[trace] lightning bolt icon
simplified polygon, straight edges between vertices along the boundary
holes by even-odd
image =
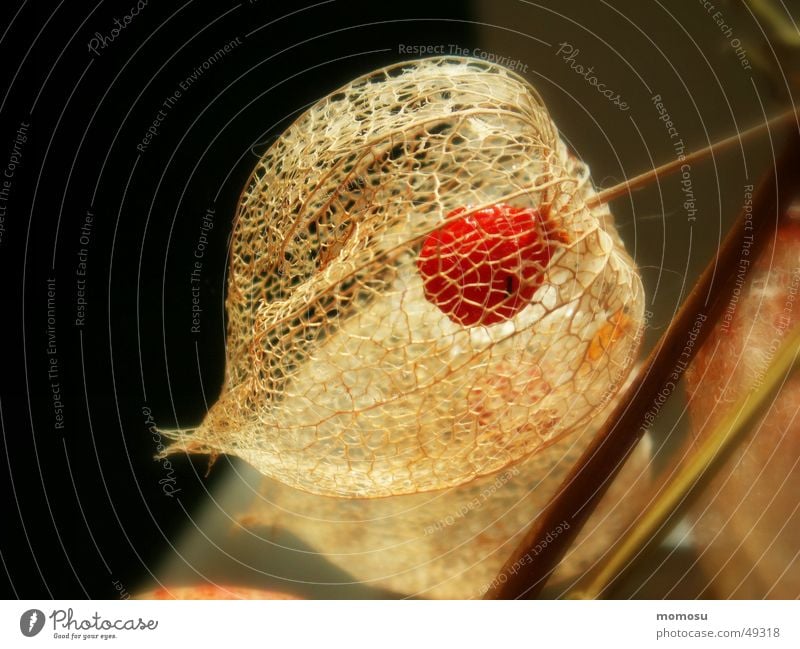
[[[38,618],[37,614],[35,611],[31,613],[29,620],[29,631],[31,631],[36,623]]]

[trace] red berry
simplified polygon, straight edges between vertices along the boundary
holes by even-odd
[[[528,304],[544,280],[544,271],[550,260],[552,243],[547,234],[550,225],[538,209],[514,207],[506,204],[498,204],[463,217],[455,218],[467,209],[458,208],[449,213],[445,224],[428,235],[423,243],[417,263],[422,278],[425,297],[453,321],[463,326],[489,325],[512,318]]]

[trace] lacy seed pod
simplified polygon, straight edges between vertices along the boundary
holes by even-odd
[[[432,58],[397,64],[363,76],[319,101],[289,127],[260,160],[242,196],[233,234],[227,304],[229,319],[226,388],[199,428],[172,432],[173,450],[235,454],[286,485],[323,495],[374,497],[415,493],[459,485],[514,464],[585,425],[606,405],[625,379],[637,348],[643,309],[641,280],[613,227],[607,207],[586,208],[594,192],[586,166],[569,154],[537,92],[522,78],[498,66],[463,58]],[[436,259],[435,232],[453,235],[468,218],[480,230],[483,253],[462,238]],[[440,279],[444,288],[429,290]]]

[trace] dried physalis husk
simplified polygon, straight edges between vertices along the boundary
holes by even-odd
[[[800,470],[800,374],[796,373],[782,384],[780,392],[706,488],[689,515],[706,597],[795,599],[800,597],[800,562],[797,554],[800,531]],[[692,428],[692,445],[706,438],[746,393],[758,386],[785,336],[800,323],[800,205],[795,205],[755,263],[744,256],[739,270],[752,263],[751,270],[686,373]]]
[[[594,195],[587,168],[569,154],[537,93],[524,79],[500,67],[468,59],[436,58],[398,64],[366,75],[322,99],[285,131],[259,162],[241,200],[232,243],[228,301],[227,377],[224,391],[199,428],[174,432],[173,450],[234,454],[281,483],[320,495],[374,497],[416,493],[455,486],[504,469],[586,425],[614,395],[627,374],[638,344],[643,308],[641,281],[614,229],[606,207],[586,208],[586,201]],[[441,250],[441,277],[436,277],[436,250]]]

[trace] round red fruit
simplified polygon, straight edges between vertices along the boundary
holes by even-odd
[[[424,240],[417,262],[426,299],[436,306],[454,322],[463,326],[490,325],[512,318],[528,304],[544,280],[544,274],[552,254],[552,242],[548,237],[549,224],[539,209],[514,207],[506,204],[497,204],[465,216],[458,216],[468,210],[462,207],[449,212],[444,225],[431,233]]]

